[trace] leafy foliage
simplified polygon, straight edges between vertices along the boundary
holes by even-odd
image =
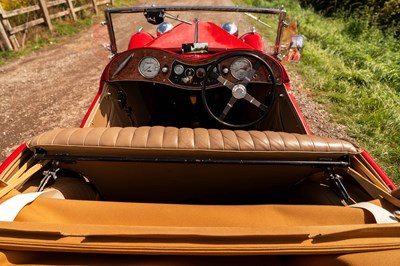
[[[37,0],[0,0],[0,3],[5,11],[9,11],[26,7],[36,4]]]
[[[336,0],[299,0],[303,7],[307,7],[312,6],[317,11],[328,16],[335,16],[344,14],[367,21],[371,25],[375,25],[384,30],[393,30],[398,37],[400,34],[400,0],[357,0],[359,1],[349,0],[338,1]]]

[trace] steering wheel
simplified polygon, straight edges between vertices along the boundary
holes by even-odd
[[[255,74],[260,66],[263,65],[267,71],[272,84],[272,98],[275,94],[276,86],[276,81],[272,70],[266,61],[257,55],[247,52],[237,52],[235,53],[230,53],[222,57],[213,63],[209,68],[203,80],[202,91],[202,98],[204,106],[209,115],[221,124],[236,128],[248,127],[262,120],[267,114],[270,108],[265,104],[263,100],[258,100],[247,92],[247,84],[253,79]],[[232,57],[249,57],[257,59],[252,68],[243,79],[233,83],[216,72],[214,70],[220,63]],[[206,97],[207,86],[206,84],[209,79],[210,78],[217,80],[231,91],[232,95],[221,114],[218,115],[212,112]],[[238,124],[229,123],[224,120],[236,102],[241,100],[244,100],[260,109],[262,113],[257,118],[246,123]],[[273,101],[273,97],[272,99],[271,104]]]

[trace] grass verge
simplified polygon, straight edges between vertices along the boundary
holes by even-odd
[[[53,44],[57,43],[65,37],[74,35],[81,31],[82,29],[90,27],[93,23],[93,20],[90,18],[86,18],[75,22],[69,21],[56,21],[53,23],[54,29],[53,33],[48,32],[46,28],[40,29],[36,29],[37,32],[32,39],[27,42],[23,48],[17,51],[0,51],[0,64],[4,64],[8,59],[14,59]]]
[[[306,45],[301,62],[295,65],[291,65],[290,68],[300,74],[311,89],[315,99],[324,105],[327,111],[332,114],[336,122],[343,124],[347,127],[348,134],[359,142],[364,148],[368,150],[394,181],[400,185],[400,52],[400,44],[399,40],[374,28],[369,28],[368,23],[351,17],[343,18],[325,18],[317,14],[311,9],[302,9],[297,0],[279,1],[255,0],[247,0],[246,3],[253,6],[278,8],[284,4],[289,16],[296,18],[299,24],[299,33],[306,36]]]

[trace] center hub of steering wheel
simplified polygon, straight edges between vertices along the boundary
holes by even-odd
[[[242,99],[246,96],[247,92],[247,90],[245,86],[241,84],[238,84],[234,85],[234,86],[232,90],[232,94],[234,98],[238,99]]]

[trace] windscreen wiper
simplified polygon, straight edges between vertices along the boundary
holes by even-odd
[[[134,54],[135,53],[131,53],[131,55],[130,55],[125,59],[124,59],[113,74],[111,78],[112,79],[114,79],[125,67],[132,58],[133,58]]]

